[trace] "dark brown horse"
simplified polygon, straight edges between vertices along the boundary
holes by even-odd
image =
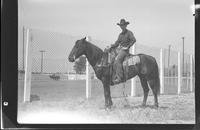
[[[86,40],[86,38],[82,38],[84,39],[77,40],[74,46],[69,55],[68,60],[71,62],[73,62],[78,58],[83,55],[85,55],[88,60],[90,64],[93,68],[98,79],[101,80],[104,88],[105,106],[107,108],[111,108],[111,107],[113,103],[112,102],[110,90],[110,85],[114,85],[112,83],[113,68],[113,64],[107,65],[102,64],[105,59],[105,57],[108,53],[107,52],[103,52],[100,48],[91,43]],[[127,80],[132,78],[138,75],[140,79],[142,87],[143,87],[144,95],[142,106],[146,105],[147,98],[149,91],[148,83],[153,92],[154,98],[154,106],[158,108],[158,99],[157,97],[160,91],[160,82],[159,77],[158,66],[156,60],[151,56],[143,54],[137,54],[138,58],[139,56],[140,62],[134,65],[128,66],[128,74]]]

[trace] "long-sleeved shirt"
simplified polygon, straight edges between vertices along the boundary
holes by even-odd
[[[120,33],[117,40],[112,46],[115,47],[119,46],[119,45],[128,49],[136,42],[136,40],[133,34],[130,30],[126,29],[125,31]]]

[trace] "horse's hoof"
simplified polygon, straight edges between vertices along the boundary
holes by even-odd
[[[157,109],[159,107],[158,104],[154,104],[153,108]]]
[[[112,106],[105,106],[105,110],[107,111],[111,111],[112,110]]]
[[[146,104],[141,104],[141,107],[144,108],[146,107]]]

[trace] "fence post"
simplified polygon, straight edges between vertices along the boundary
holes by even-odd
[[[131,81],[131,96],[136,96],[136,78],[132,78]],[[135,43],[132,47],[132,54],[136,54],[136,45]]]
[[[87,99],[91,97],[91,79],[90,66],[88,61],[86,57],[86,97]],[[91,37],[88,36],[87,39],[87,41],[91,42],[89,41],[91,41]]]
[[[190,89],[191,93],[193,90],[193,71],[192,64],[193,66],[192,62],[193,58],[192,60],[193,57],[191,53],[190,58]]]
[[[179,51],[178,53],[178,94],[182,93],[181,92],[181,56]]]
[[[163,62],[164,64],[163,59],[163,50],[161,47],[160,52],[160,88],[161,86],[160,93],[163,94],[164,94],[164,73]]]
[[[70,80],[69,73],[69,64],[67,64],[67,80]]]
[[[31,77],[32,61],[32,44],[33,43],[29,42],[29,37],[30,31],[31,30],[27,29],[26,38],[26,50],[25,65],[25,70],[24,85],[24,97],[23,101],[26,102],[26,101],[30,101],[31,87]]]

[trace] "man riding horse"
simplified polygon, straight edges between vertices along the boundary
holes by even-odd
[[[122,81],[123,77],[122,63],[129,52],[130,47],[136,42],[136,40],[133,34],[130,30],[127,29],[127,25],[130,23],[124,19],[121,19],[119,24],[118,22],[117,25],[119,25],[122,30],[122,31],[119,35],[117,41],[113,44],[111,45],[111,49],[114,48],[118,48],[118,53],[116,57],[116,59],[114,63],[114,65],[116,68],[116,73],[115,77],[113,81],[114,84],[120,83]]]
[[[123,19],[117,25],[121,26],[122,31],[119,35],[118,40],[112,45],[110,49],[102,51],[99,47],[86,40],[86,37],[76,41],[68,57],[69,62],[74,62],[78,58],[83,55],[85,55],[89,63],[92,67],[94,71],[97,78],[102,82],[104,91],[105,103],[105,108],[110,108],[113,104],[111,95],[110,86],[117,84],[130,79],[137,75],[140,79],[141,85],[143,89],[144,94],[142,106],[146,106],[146,103],[149,91],[149,86],[153,92],[154,98],[154,106],[158,108],[158,95],[160,92],[160,85],[159,70],[158,65],[155,58],[149,55],[143,54],[130,55],[124,63],[128,63],[122,69],[122,63],[126,56],[129,52],[129,48],[136,42],[135,38],[132,32],[127,29],[126,28],[129,23]],[[114,84],[112,83],[113,79],[113,74],[115,77],[115,67],[112,65],[117,65],[117,76]],[[117,51],[111,48],[116,48],[116,47],[120,48],[116,60],[114,59],[116,54],[113,54]],[[124,70],[129,70],[123,72]]]

